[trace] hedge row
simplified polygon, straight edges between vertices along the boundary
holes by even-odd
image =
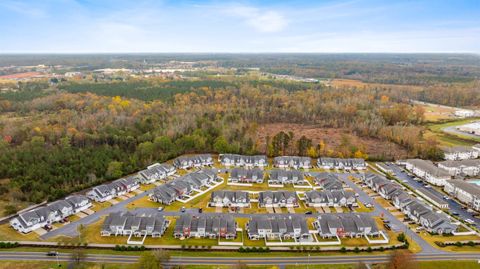
[[[130,246],[120,245],[116,245],[114,249],[114,250],[119,251],[143,251],[145,250],[145,246]]]

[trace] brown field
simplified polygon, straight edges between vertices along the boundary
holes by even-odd
[[[403,85],[389,84],[373,83],[363,82],[359,80],[347,79],[333,79],[330,84],[334,87],[348,87],[367,88],[371,88],[375,87],[380,88],[403,89],[421,89],[421,87],[420,86],[410,85]]]
[[[265,151],[266,137],[268,136],[272,137],[276,134],[281,131],[287,132],[292,131],[294,134],[294,141],[305,135],[307,138],[312,139],[313,145],[316,145],[323,140],[327,149],[337,150],[341,143],[343,137],[347,138],[351,145],[353,145],[365,152],[370,156],[380,156],[382,155],[394,157],[398,159],[407,157],[407,151],[395,144],[387,141],[382,141],[378,139],[359,137],[345,129],[325,128],[309,125],[296,124],[278,123],[273,124],[268,124],[260,125],[257,131],[257,141],[259,141],[259,150],[263,152]],[[288,154],[295,154],[295,142],[290,148]]]

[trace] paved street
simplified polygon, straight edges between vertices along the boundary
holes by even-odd
[[[457,202],[453,199],[445,200],[443,197],[446,195],[433,188],[426,188],[423,182],[419,182],[415,181],[412,177],[407,174],[404,169],[395,164],[389,164],[385,163],[394,173],[396,177],[413,189],[417,190],[421,190],[421,192],[428,193],[437,197],[447,202],[448,203],[450,212],[456,212],[459,214],[458,218],[463,219],[469,219],[473,220],[478,227],[480,227],[480,219],[476,218],[470,213],[466,209],[462,209],[462,205]]]
[[[167,265],[193,264],[210,265],[229,265],[238,263],[238,261],[251,265],[286,265],[325,264],[348,264],[357,263],[361,261],[365,263],[382,263],[388,261],[389,254],[379,255],[339,255],[331,256],[327,255],[317,256],[313,255],[309,256],[295,256],[287,257],[283,256],[275,257],[270,256],[256,257],[189,257],[187,251],[185,256],[173,256]],[[48,261],[52,262],[59,261],[67,262],[71,260],[70,254],[66,253],[59,253],[59,257],[46,256],[46,252],[20,252],[2,251],[0,254],[0,260],[8,261],[6,260],[15,261],[19,260],[26,261]],[[414,255],[418,261],[441,260],[480,260],[480,253],[451,253],[435,254],[422,253]],[[138,261],[139,256],[131,255],[91,254],[87,254],[84,261],[98,263],[134,263]]]

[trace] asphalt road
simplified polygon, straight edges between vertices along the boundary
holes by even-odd
[[[238,263],[239,261],[251,265],[286,265],[325,264],[346,264],[357,263],[361,261],[367,263],[382,263],[388,261],[389,255],[386,254],[382,255],[339,255],[331,256],[327,255],[319,256],[295,256],[287,257],[283,256],[275,257],[203,257],[173,256],[166,265],[194,264],[209,265],[229,265]],[[70,254],[66,253],[59,253],[59,256],[47,256],[45,252],[20,252],[2,251],[0,254],[0,260],[7,261],[34,261],[67,262],[71,260]],[[434,254],[423,253],[414,255],[416,259],[420,261],[441,260],[480,260],[480,253],[454,253]],[[103,263],[137,263],[139,256],[133,255],[90,254],[86,254],[84,261],[88,262]]]
[[[428,193],[437,197],[443,200],[448,203],[450,212],[456,212],[459,214],[458,217],[460,219],[470,219],[474,221],[476,226],[480,228],[480,219],[476,218],[470,213],[466,209],[462,209],[462,205],[453,199],[444,200],[446,199],[442,198],[446,195],[434,188],[426,188],[423,182],[419,182],[415,181],[412,177],[407,174],[404,169],[395,164],[386,164],[394,173],[397,178],[404,182],[403,183],[416,190],[420,190],[421,192]]]
[[[475,139],[480,139],[480,136],[474,134],[466,133],[468,132],[463,132],[455,128],[458,126],[450,126],[442,129],[442,131],[451,134],[461,136],[466,136]]]

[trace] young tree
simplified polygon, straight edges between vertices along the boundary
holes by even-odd
[[[390,257],[390,259],[385,268],[388,269],[414,269],[418,268],[417,264],[412,255],[409,251],[405,250],[395,250]]]
[[[143,253],[139,260],[136,267],[138,269],[157,269],[161,268],[161,266],[155,255],[150,251]]]
[[[153,253],[159,264],[161,265],[170,261],[171,257],[170,253],[168,250],[162,249],[158,249],[153,252]]]

